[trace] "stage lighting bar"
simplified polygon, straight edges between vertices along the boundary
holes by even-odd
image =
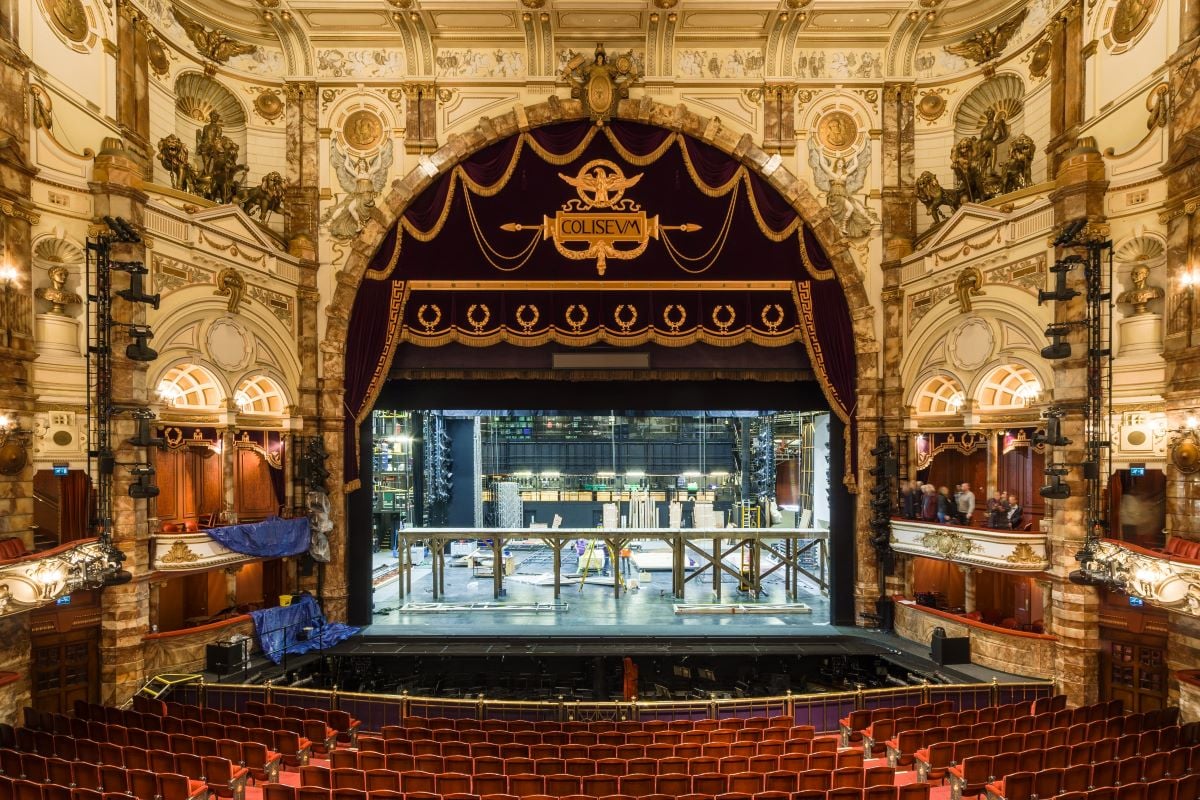
[[[1070,445],[1072,440],[1062,435],[1061,426],[1061,421],[1066,412],[1062,408],[1052,407],[1045,412],[1046,428],[1045,433],[1035,433],[1033,440],[1034,444],[1040,446],[1049,445],[1055,447],[1060,447]]]
[[[133,361],[142,362],[151,362],[158,358],[158,352],[148,346],[147,341],[153,337],[153,332],[149,326],[143,325],[129,325],[129,335],[133,342],[126,346],[126,357]]]
[[[112,269],[126,272],[130,274],[130,283],[129,288],[115,292],[117,296],[131,303],[141,303],[148,304],[156,310],[160,307],[161,294],[147,295],[144,290],[144,276],[149,272],[142,262],[131,261],[129,262],[112,262]]]

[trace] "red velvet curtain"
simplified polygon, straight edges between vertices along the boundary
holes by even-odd
[[[78,470],[70,470],[67,475],[61,478],[60,491],[60,519],[61,523],[60,542],[68,542],[89,537],[93,503],[91,480],[86,472]]]

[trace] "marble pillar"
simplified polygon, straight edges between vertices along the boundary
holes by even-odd
[[[152,174],[154,153],[150,141],[150,118],[148,44],[149,23],[129,0],[120,0],[118,6],[116,40],[116,108],[117,122],[123,138],[127,154],[142,168],[143,176],[148,179]]]
[[[795,112],[797,85],[782,83],[780,84],[766,84],[762,91],[762,101],[764,109],[764,130],[763,149],[769,152],[784,155],[792,155],[795,151]]]
[[[134,481],[128,469],[118,468],[113,475],[113,544],[128,557],[123,566],[134,576],[130,583],[106,588],[101,595],[101,702],[120,705],[137,690],[144,675],[143,637],[149,630],[149,532],[148,501],[129,497],[128,489]],[[124,217],[136,230],[143,230],[146,203],[141,166],[119,139],[106,137],[94,162],[92,187],[95,217]],[[114,401],[119,404],[148,406],[150,393],[147,384],[147,364],[114,357],[112,380]],[[133,447],[127,440],[136,433],[136,422],[126,415],[112,420],[112,446],[118,465],[146,461],[146,449]],[[147,307],[114,297],[113,316],[118,323],[145,324]],[[113,246],[113,260],[146,261],[146,247],[142,244],[122,244]],[[113,352],[123,355],[128,338],[124,328],[116,328],[113,335]],[[118,274],[115,288],[122,288],[124,282]],[[108,230],[102,223],[95,226],[97,231]]]
[[[1051,178],[1055,176],[1065,153],[1073,147],[1084,112],[1085,91],[1083,41],[1083,16],[1081,0],[1073,0],[1050,21],[1047,29],[1051,37],[1051,137],[1046,147],[1048,158],[1048,173]]]
[[[977,572],[972,568],[963,566],[962,570],[964,577],[964,612],[968,614],[976,610],[976,580]]]
[[[36,357],[32,332],[32,274],[31,227],[40,220],[30,200],[31,179],[34,172],[25,150],[30,62],[12,40],[0,35],[0,270],[0,411],[25,431],[33,430],[32,362]],[[29,701],[29,614],[0,621],[0,671],[15,672],[23,677],[0,690],[0,721],[19,724],[21,707]],[[29,461],[14,475],[0,475],[0,537],[17,537],[31,545],[34,516],[33,480],[34,468]],[[16,9],[9,7],[9,23],[16,26]]]
[[[437,90],[434,84],[425,84],[411,83],[404,86],[406,116],[405,151],[409,154],[420,154],[431,153],[438,149],[437,132]]]
[[[1060,637],[1056,652],[1055,675],[1058,687],[1074,705],[1095,702],[1099,694],[1099,596],[1096,588],[1071,584],[1068,576],[1079,566],[1074,554],[1084,546],[1088,524],[1082,470],[1074,466],[1064,480],[1074,487],[1071,498],[1047,501],[1047,514],[1051,520],[1052,561],[1050,570],[1052,615],[1048,632]],[[1103,158],[1091,137],[1077,140],[1062,156],[1055,187],[1050,196],[1054,204],[1057,224],[1084,217],[1099,227],[1104,221],[1104,196],[1108,186]],[[1081,406],[1087,395],[1087,356],[1083,330],[1075,329],[1069,337],[1073,350],[1071,358],[1053,361],[1054,383],[1053,404]],[[1081,413],[1068,413],[1062,420],[1063,435],[1071,440],[1070,445],[1053,448],[1047,455],[1046,463],[1079,463],[1085,460],[1083,418]],[[1072,286],[1081,290],[1080,296],[1065,302],[1055,302],[1054,315],[1056,323],[1083,318],[1086,310],[1079,271],[1072,274]],[[1057,255],[1064,256],[1075,250],[1063,250]]]

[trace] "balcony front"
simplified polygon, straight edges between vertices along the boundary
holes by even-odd
[[[307,518],[285,519],[272,518],[262,522],[209,528],[194,526],[166,526],[151,536],[151,561],[153,570],[164,573],[189,572],[236,565],[263,558],[274,558],[296,555],[307,550],[309,543],[309,523]]]
[[[1039,530],[1018,531],[926,522],[895,518],[892,522],[891,545],[896,552],[952,562],[963,566],[980,567],[1019,573],[1040,573],[1050,567],[1047,534]]]

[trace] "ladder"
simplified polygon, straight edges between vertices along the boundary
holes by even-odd
[[[579,586],[578,591],[582,592],[587,578],[592,569],[592,564],[597,546],[596,540],[589,539],[584,553],[579,560]],[[621,573],[617,553],[609,551],[609,562],[612,568],[614,580],[618,586],[625,586]],[[602,552],[608,548],[607,544],[601,543],[600,547]]]

